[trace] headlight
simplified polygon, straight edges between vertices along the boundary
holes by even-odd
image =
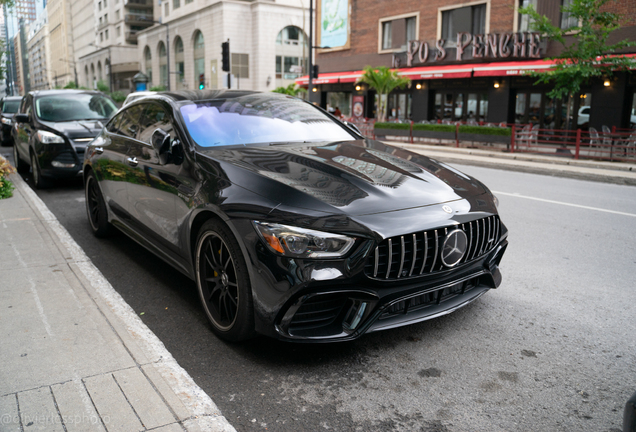
[[[12,124],[12,120],[8,118],[4,118],[4,116],[1,120],[3,124],[10,125]]]
[[[494,203],[497,208],[499,207],[499,201],[496,195],[492,194],[493,199]]]
[[[44,144],[55,144],[59,143],[64,144],[64,140],[61,136],[45,131],[38,131],[37,136],[40,142]]]
[[[261,236],[271,250],[276,253],[291,257],[300,258],[335,258],[344,256],[353,246],[355,239],[347,236],[318,231],[273,223],[269,223],[254,221],[254,225]]]

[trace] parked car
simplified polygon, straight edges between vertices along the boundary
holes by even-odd
[[[157,92],[151,91],[141,91],[137,92],[133,92],[128,94],[122,106],[126,106],[127,105],[133,101],[141,98],[147,96],[155,94]]]
[[[501,282],[499,264],[507,245],[507,230],[498,216],[495,197],[484,184],[446,165],[418,154],[366,139],[324,111],[303,100],[275,93],[217,90],[160,93],[131,103],[118,112],[86,150],[84,172],[87,213],[92,232],[100,238],[116,227],[195,281],[211,329],[223,339],[237,341],[251,337],[255,332],[290,341],[338,341],[354,339],[366,333],[414,323],[447,314],[472,302]]]
[[[29,92],[23,99],[19,111],[14,117],[14,127],[12,131],[14,142],[14,158],[18,171],[23,172],[31,166],[35,186],[39,188],[47,186],[50,179],[75,177],[81,174],[84,151],[87,145],[101,130],[108,119],[116,112],[117,108],[113,101],[101,92],[78,90],[46,90]]]
[[[11,131],[13,123],[13,116],[18,111],[22,97],[20,96],[8,96],[0,100],[0,120],[1,124],[0,145],[7,146],[13,143],[11,135]]]

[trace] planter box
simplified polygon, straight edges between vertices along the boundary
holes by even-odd
[[[500,135],[486,134],[464,133],[459,132],[459,141],[469,141],[491,143],[495,143],[510,144],[511,136]]]
[[[413,137],[424,138],[434,139],[449,140],[455,140],[455,132],[432,131],[422,130],[413,130]]]
[[[376,128],[374,131],[376,138],[380,139],[381,137],[392,136],[410,136],[410,131],[407,127],[407,129],[391,129]]]

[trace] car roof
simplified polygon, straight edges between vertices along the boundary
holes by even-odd
[[[222,89],[220,90],[194,90],[168,91],[158,92],[154,95],[149,95],[150,98],[164,97],[176,102],[185,101],[191,101],[195,102],[200,101],[204,101],[218,99],[227,99],[256,94],[265,94],[262,92],[247,90],[232,90]],[[273,95],[277,95],[277,93],[270,93]]]
[[[1,99],[2,100],[21,100],[22,98],[22,96],[6,96]]]

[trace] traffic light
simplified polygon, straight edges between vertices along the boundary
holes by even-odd
[[[199,89],[202,90],[205,88],[205,78],[203,73],[199,75]]]
[[[230,46],[229,41],[227,41],[222,43],[222,71],[226,72],[230,72]]]
[[[312,70],[310,71],[312,80],[313,79],[317,79],[319,75],[319,69],[318,65],[312,65]]]

